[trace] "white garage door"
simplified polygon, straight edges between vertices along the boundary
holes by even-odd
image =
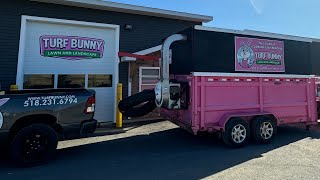
[[[118,66],[119,30],[119,26],[103,24],[64,20],[23,16],[22,21],[17,79],[17,83],[20,88],[27,89],[58,88],[88,88],[96,90],[96,110],[95,117],[99,122],[114,121],[115,116],[116,98],[116,86],[118,82]]]

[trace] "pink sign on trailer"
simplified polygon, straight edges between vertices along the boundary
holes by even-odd
[[[261,72],[285,72],[284,55],[284,42],[282,41],[271,40],[261,39],[242,37],[235,37],[235,71]]]

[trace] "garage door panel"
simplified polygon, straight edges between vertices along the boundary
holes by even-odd
[[[27,74],[45,74],[57,76],[61,75],[84,74],[87,89],[89,75],[105,75],[112,78],[112,80],[107,81],[113,85],[107,84],[108,87],[90,88],[96,90],[96,107],[95,118],[101,122],[114,120],[116,86],[118,78],[118,65],[119,61],[118,57],[119,41],[118,37],[119,31],[118,26],[92,23],[69,21],[45,18],[43,20],[35,19],[31,17],[26,24],[25,46],[23,59],[18,62],[23,62],[21,70],[22,77]],[[55,87],[57,87],[57,82],[55,81]]]
[[[115,91],[113,90],[109,90],[112,88],[89,88],[96,91],[96,110],[94,118],[100,121],[100,122],[113,121],[114,110],[115,106],[114,99]]]
[[[46,68],[48,67],[39,66],[35,66],[34,69],[29,69],[24,71],[26,75],[27,74],[39,73],[60,74],[66,74],[64,73],[71,74],[89,74],[93,73],[98,74],[114,74],[115,72],[113,68],[101,66],[99,67],[92,67],[88,66],[86,71],[84,71],[83,67],[75,66],[69,66],[61,67],[51,66],[50,69],[52,70],[47,70]],[[94,68],[94,70],[89,70],[91,68]],[[72,71],[69,71],[70,68],[72,68]]]
[[[114,62],[100,62],[103,61],[111,61],[113,60],[104,59],[100,61],[96,61],[86,60],[91,62],[82,62],[78,61],[72,62],[63,62],[56,61],[52,62],[36,61],[26,61],[25,63],[25,67],[26,67],[24,71],[28,73],[29,72],[46,72],[55,73],[66,72],[70,72],[70,68],[72,68],[72,71],[77,72],[83,72],[84,68],[87,70],[84,72],[106,73],[104,72],[114,73],[115,71]]]

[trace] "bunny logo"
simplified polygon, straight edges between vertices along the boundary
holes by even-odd
[[[237,60],[239,65],[244,68],[251,68],[249,67],[253,66],[254,62],[254,53],[251,47],[247,46],[248,45],[244,45],[240,47],[237,53]]]

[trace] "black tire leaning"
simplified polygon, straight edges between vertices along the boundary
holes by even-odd
[[[276,121],[269,116],[259,116],[252,120],[251,129],[252,127],[252,135],[254,140],[258,143],[263,144],[267,144],[271,143],[274,138],[275,135],[277,130],[277,126]],[[271,126],[272,126],[272,134],[270,129],[268,132],[271,133],[271,136],[267,138],[266,135],[263,134],[261,130],[261,128],[264,123],[266,123]]]
[[[154,90],[145,90],[141,92],[140,92],[122,100],[122,101],[119,102],[118,107],[121,113],[122,113],[126,116],[131,117],[140,117],[149,113],[155,109],[156,108],[155,99],[155,94]]]
[[[247,122],[244,120],[240,118],[232,118],[226,123],[224,132],[222,132],[222,138],[225,144],[231,147],[236,148],[242,147],[247,144],[250,138],[250,128]],[[239,127],[244,130],[245,130],[245,136],[243,140],[243,141],[236,142],[235,138],[233,138],[233,131],[235,127]],[[244,135],[242,131],[241,133],[242,137]]]
[[[41,163],[44,163],[52,159],[55,154],[58,142],[58,138],[57,134],[53,128],[48,125],[44,124],[33,124],[23,128],[15,135],[10,144],[10,156],[13,161],[18,165],[25,166],[32,166],[37,165]],[[41,153],[40,151],[33,154],[38,157],[29,157],[27,152],[28,152],[30,146],[28,142],[35,138],[39,138],[39,142],[42,141],[41,146],[37,145],[42,149]]]
[[[123,112],[124,115],[128,117],[140,117],[145,115],[151,112],[157,107],[154,101],[148,101],[148,102],[138,107],[133,107],[129,109],[128,110]]]
[[[128,97],[119,102],[118,107],[121,112],[124,111],[125,111],[133,107],[143,103],[147,101],[155,101],[155,94],[154,90],[150,90],[145,90],[143,91]]]

